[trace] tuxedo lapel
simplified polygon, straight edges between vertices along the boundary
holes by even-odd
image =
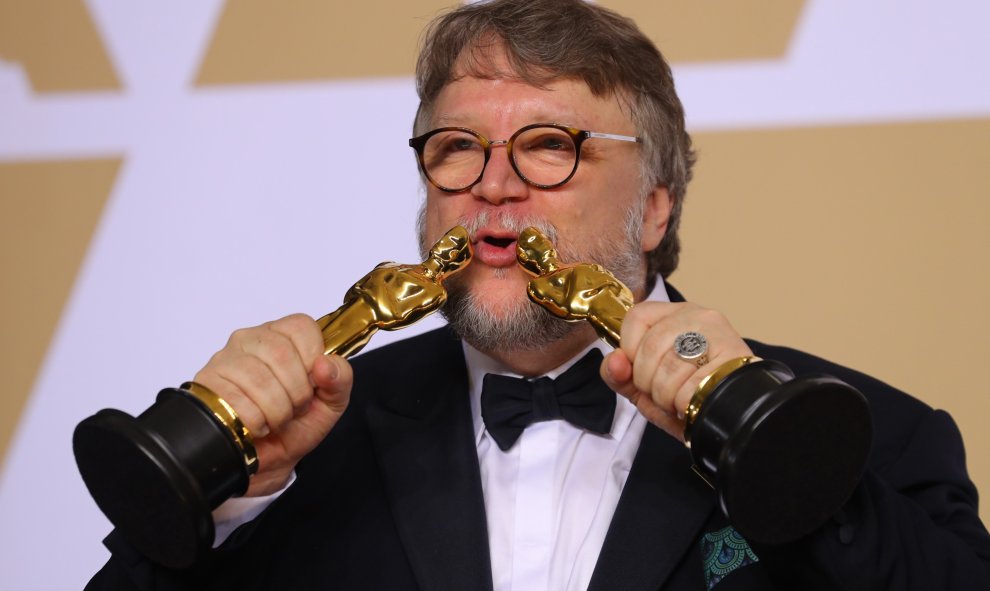
[[[485,511],[472,423],[466,371],[460,343],[445,330],[432,333],[419,340],[391,367],[381,369],[391,376],[382,380],[393,390],[386,393],[379,404],[369,404],[367,415],[395,522],[418,582],[425,591],[476,589],[492,589],[492,582]]]
[[[650,424],[646,430],[622,493],[589,586],[589,591],[620,589],[627,591],[657,591],[685,559],[687,553],[695,551],[702,529],[715,507],[715,496],[711,488],[692,472],[689,451],[680,443]],[[697,565],[697,581],[703,581],[700,560]]]

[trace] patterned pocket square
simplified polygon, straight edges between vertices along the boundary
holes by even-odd
[[[758,562],[759,559],[747,542],[733,527],[729,526],[717,531],[706,533],[700,541],[707,589],[711,590],[730,573],[744,566]]]

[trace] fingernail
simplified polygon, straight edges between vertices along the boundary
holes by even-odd
[[[270,430],[268,426],[264,425],[256,431],[256,434],[258,438],[263,438],[269,435],[270,434]]]
[[[330,364],[329,373],[331,379],[336,380],[340,374],[340,370],[336,361],[332,359],[327,358],[328,363]]]

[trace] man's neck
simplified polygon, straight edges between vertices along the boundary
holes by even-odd
[[[560,340],[545,345],[538,349],[516,349],[480,350],[485,354],[503,364],[514,373],[528,377],[541,376],[558,367],[579,353],[598,337],[590,324],[583,322],[575,325],[573,330]]]

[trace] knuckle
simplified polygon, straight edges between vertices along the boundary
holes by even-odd
[[[297,414],[307,408],[314,395],[314,389],[307,384],[306,385],[290,389],[288,392],[293,411]]]
[[[296,313],[283,318],[275,322],[275,328],[289,339],[308,363],[310,358],[323,353],[323,339],[316,321],[306,314]]]
[[[717,310],[700,308],[697,312],[698,316],[704,325],[709,326],[720,325],[726,322],[723,314]]]
[[[253,339],[253,334],[257,332],[257,327],[253,327],[251,328],[241,328],[232,332],[228,340],[227,347],[239,346]]]
[[[641,355],[640,362],[647,362],[650,360],[661,360],[666,348],[657,334],[651,334],[642,340],[640,346]]]
[[[654,307],[649,304],[653,304],[653,302],[642,302],[631,307],[627,313],[623,321],[623,325],[628,322],[635,326],[647,327],[653,314]]]
[[[282,428],[294,418],[295,414],[293,407],[287,404],[277,404],[266,409],[269,422],[276,431]]]
[[[686,362],[681,359],[674,354],[664,355],[660,362],[660,373],[664,375],[674,375],[682,371]]]
[[[259,398],[261,393],[271,389],[272,383],[270,371],[266,364],[255,356],[245,357],[245,361],[237,367],[237,373],[243,377],[243,382],[248,385],[250,391],[260,393],[251,398]]]
[[[301,313],[296,313],[284,317],[272,323],[279,330],[289,334],[296,334],[303,333],[307,331],[312,331],[315,325],[315,321],[308,315]]]
[[[629,309],[623,322],[631,322],[635,324],[642,322],[647,310],[646,302],[642,302]]]
[[[285,366],[295,361],[297,356],[295,347],[289,338],[277,333],[271,333],[265,337],[263,345],[272,363],[278,366]]]
[[[224,348],[212,355],[203,368],[201,368],[194,379],[196,381],[201,381],[200,378],[201,374],[205,374],[216,373],[216,368],[222,367],[230,363],[231,363],[231,356],[228,348]]]

